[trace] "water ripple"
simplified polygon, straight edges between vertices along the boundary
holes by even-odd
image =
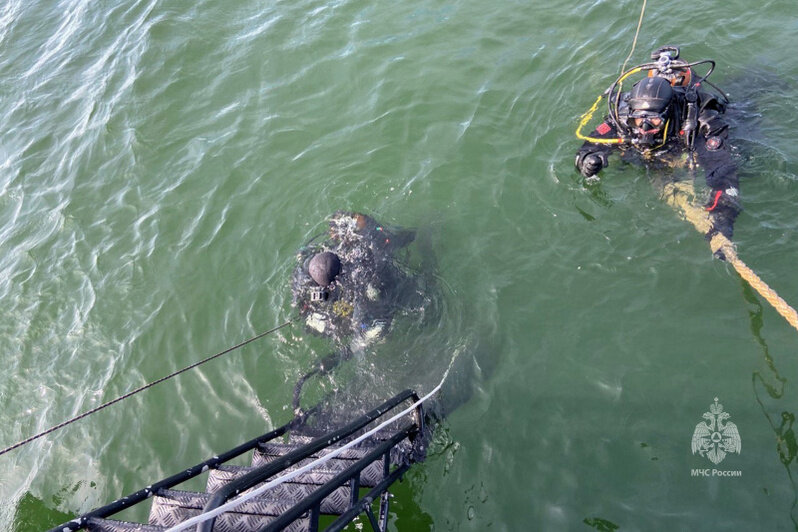
[[[647,501],[624,492],[640,472],[659,475],[644,448],[624,449],[620,440],[663,429],[641,420],[631,428],[618,420],[641,418],[640,405],[700,388],[699,351],[719,382],[736,382],[740,368],[730,359],[748,356],[750,322],[732,276],[709,258],[703,240],[659,202],[644,174],[614,162],[601,186],[587,189],[573,171],[575,121],[615,78],[628,53],[640,6],[634,1],[534,5],[508,0],[489,7],[480,2],[359,4],[350,0],[228,3],[206,0],[189,4],[140,0],[105,5],[81,0],[44,2],[9,0],[0,7],[0,248],[0,351],[7,371],[0,378],[2,443],[13,442],[280,323],[291,313],[288,283],[297,248],[322,229],[325,218],[338,209],[364,210],[383,222],[419,228],[418,253],[432,290],[425,311],[400,316],[393,338],[315,385],[317,394],[332,392],[355,408],[399,387],[431,388],[456,352],[460,354],[440,408],[459,409],[447,428],[461,452],[427,462],[423,482],[412,480],[419,507],[435,522],[473,529],[581,522],[599,492],[616,513],[645,529]],[[67,429],[9,457],[0,482],[0,528],[14,521],[15,501],[28,492],[46,507],[77,513],[237,443],[290,418],[291,384],[330,348],[295,326],[253,346]],[[695,5],[676,0],[649,6],[632,64],[645,59],[653,47],[677,41],[690,56],[718,59],[716,78],[737,95],[743,123],[756,119],[757,128],[741,128],[745,210],[736,228],[740,249],[788,294],[798,289],[791,277],[795,146],[790,140],[795,67],[784,1],[768,2],[754,16],[731,4],[698,34],[683,21],[694,18]],[[786,489],[777,455],[747,464]],[[771,352],[790,350],[791,340],[765,311]],[[448,483],[448,474],[490,496],[480,507]],[[520,491],[541,499],[540,509],[518,512]],[[701,511],[686,501],[679,525],[698,523]],[[515,482],[519,462],[531,465],[532,486]],[[707,315],[729,332],[719,339],[705,333]],[[735,75],[772,89],[745,92]],[[734,512],[743,489],[715,512]],[[674,352],[672,331],[680,331],[685,352]],[[749,376],[744,386],[729,385],[744,403]],[[586,479],[573,467],[599,472]],[[786,513],[768,501],[774,516]],[[780,528],[778,516],[764,528]]]

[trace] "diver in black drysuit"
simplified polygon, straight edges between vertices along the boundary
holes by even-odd
[[[675,47],[663,47],[653,52],[652,57],[657,63],[648,64],[649,76],[635,84],[630,92],[618,94],[617,104],[598,127],[592,132],[577,153],[575,163],[577,170],[590,180],[595,180],[599,171],[608,165],[608,156],[614,151],[620,151],[623,160],[642,159],[644,164],[658,164],[673,167],[698,165],[704,169],[707,185],[712,191],[705,206],[712,220],[712,228],[706,236],[709,240],[717,231],[731,239],[735,219],[741,210],[739,199],[739,180],[728,142],[728,125],[723,117],[728,101],[722,93],[715,94],[705,91],[702,86],[711,71],[698,81],[689,64],[678,60],[679,49]],[[618,143],[600,143],[604,139],[616,139]],[[615,98],[612,85],[609,98]],[[722,252],[715,255],[723,259]]]
[[[386,228],[369,216],[358,213],[339,211],[330,218],[328,239],[302,248],[298,254],[292,284],[292,306],[296,307],[308,330],[312,333],[331,339],[335,347],[335,352],[321,359],[311,371],[300,379],[294,390],[294,407],[297,408],[302,385],[312,375],[329,371],[339,363],[383,338],[390,328],[393,317],[398,310],[410,310],[423,306],[423,295],[416,281],[395,259],[396,252],[410,244],[416,235],[411,231]]]

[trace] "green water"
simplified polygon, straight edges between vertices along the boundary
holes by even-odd
[[[392,505],[394,530],[792,530],[798,528],[794,418],[798,405],[798,334],[725,264],[713,259],[703,238],[659,200],[645,169],[613,162],[599,186],[586,187],[573,170],[576,120],[616,76],[629,52],[641,2],[416,2],[155,0],[107,2],[7,0],[0,5],[0,327],[0,446],[4,447],[282,322],[291,315],[289,282],[296,251],[338,209],[360,210],[387,224],[418,228],[417,259],[434,278],[433,313],[399,320],[388,339],[315,386],[318,394],[334,389],[375,401],[407,386],[428,392],[458,354],[443,400],[458,405],[438,429],[429,459],[406,476]],[[0,530],[46,529],[288,421],[293,384],[329,347],[294,326],[0,458]],[[716,59],[714,79],[736,101],[735,135],[745,210],[735,226],[739,255],[788,301],[798,305],[795,240],[798,173],[795,135],[798,68],[798,8],[788,0],[701,5],[683,0],[649,2],[632,64],[643,61],[657,45],[676,43],[690,59]],[[743,449],[716,466],[691,452],[692,432],[716,396],[739,429]],[[691,469],[740,470],[735,478],[693,478]]]

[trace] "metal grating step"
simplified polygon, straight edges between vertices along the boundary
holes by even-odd
[[[54,528],[50,532],[76,531],[81,529],[99,532],[163,532],[201,514],[206,506],[218,506],[228,491],[240,490],[252,484],[236,478],[247,473],[247,468],[223,465],[253,450],[252,463],[259,467],[267,466],[271,475],[283,467],[282,473],[299,468],[318,457],[329,456],[335,447],[366,433],[382,418],[405,402],[419,396],[408,388],[339,428],[334,427],[336,416],[316,423],[327,427],[308,425],[308,414],[320,419],[318,407],[299,414],[284,425],[130,494]],[[411,421],[405,419],[393,429],[384,429],[311,471],[300,475],[264,496],[254,497],[215,518],[213,527],[216,532],[237,532],[260,531],[263,527],[280,525],[281,530],[317,530],[322,507],[329,519],[346,508],[351,500],[350,486],[354,481],[369,495],[354,507],[343,512],[340,517],[341,523],[349,523],[365,510],[373,524],[374,518],[368,509],[379,497],[381,528],[387,528],[383,518],[388,516],[388,487],[406,472],[411,464],[424,458],[424,442],[416,440],[419,435],[425,436],[423,406],[415,406]],[[145,524],[89,516],[113,516],[145,501],[151,502],[149,523]],[[167,489],[177,487],[207,472],[209,489],[217,489],[219,500],[211,494]],[[285,455],[292,453],[295,461],[300,457],[305,461],[286,467]],[[345,486],[338,487],[329,482],[335,476],[347,478]],[[392,471],[385,479],[381,478],[389,463]],[[281,515],[287,521],[299,514],[299,518],[285,526]],[[364,468],[355,473],[345,472],[355,466]],[[389,460],[383,455],[374,460],[377,453],[390,453]],[[366,454],[373,454],[370,465],[364,459]],[[310,442],[318,452],[310,456]],[[395,417],[404,417],[406,411]]]
[[[341,454],[345,456],[349,456],[349,458],[340,458],[341,455],[331,459],[311,471],[316,472],[337,474],[354,465],[359,460],[352,456],[365,456],[370,449],[357,449],[357,453],[346,454],[348,450]],[[381,458],[374,461],[365,468],[361,473],[361,485],[371,487],[375,486],[383,477],[383,460]],[[257,451],[253,454],[252,465],[253,468],[260,467],[282,456],[280,455],[271,453],[280,452],[272,446],[268,451],[269,454],[263,452]],[[278,475],[282,475],[286,472],[294,471],[312,462],[321,456],[328,454],[334,449],[327,449],[318,455],[304,459],[289,467]],[[297,478],[301,480],[304,474]]]
[[[281,457],[287,454],[303,447],[305,443],[281,443],[270,442],[259,445],[254,451],[253,466],[256,460],[261,464],[271,461],[276,458]],[[373,448],[369,447],[354,447],[345,450],[335,458],[345,460],[358,460],[364,457]],[[329,453],[333,448],[325,448],[318,452],[308,456],[311,458],[317,458]]]
[[[372,447],[390,438],[396,431],[383,429],[372,435],[368,438],[358,444],[354,448]],[[286,442],[281,442],[278,440],[272,440],[272,442],[281,443],[286,443],[292,445],[305,445],[324,435],[316,436],[309,436],[295,432],[289,434]],[[354,433],[345,440],[339,442],[335,445],[343,445],[348,441],[355,438],[365,431],[365,429]]]
[[[275,486],[262,495],[263,500],[272,499],[292,506],[310,495],[322,485],[334,477],[336,472],[315,473],[309,474],[304,474],[291,481]],[[207,492],[212,493],[233,480],[253,470],[254,468],[235,466],[224,466],[210,472],[208,480]],[[320,509],[321,513],[339,515],[349,509],[350,493],[349,484],[335,490],[323,500]],[[260,484],[251,489],[256,489]]]
[[[260,467],[300,448],[305,444],[290,443],[277,443],[269,442],[258,446],[253,452],[252,467]],[[360,445],[343,451],[328,463],[334,460],[340,463],[349,462],[348,466],[363,458],[374,448],[370,445]],[[382,479],[382,460],[380,459],[369,465],[364,471],[361,480],[364,486],[373,486]],[[400,444],[391,449],[390,456],[390,464],[395,465],[407,462],[410,448],[406,449]],[[290,471],[332,452],[335,447],[323,449],[316,453],[311,454],[308,458],[286,469]]]
[[[122,521],[96,518],[90,518],[87,523],[85,529],[91,532],[162,532],[168,529],[166,527]]]
[[[215,519],[214,532],[241,532],[258,531],[293,505],[289,503],[277,502],[270,499],[255,498],[242,504],[232,511],[220,515]],[[170,527],[176,525],[200,514],[211,496],[210,494],[175,490],[163,490],[158,496],[154,497],[149,518],[150,524],[163,527]],[[305,517],[297,520],[285,530],[296,531],[306,531],[309,527],[309,520]]]

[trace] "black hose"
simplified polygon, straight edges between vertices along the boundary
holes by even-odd
[[[621,123],[618,113],[618,110],[620,105],[621,91],[616,89],[621,80],[633,70],[640,69],[644,71],[656,69],[659,65],[656,63],[646,63],[636,66],[622,73],[610,86],[605,93],[607,96],[608,116],[617,130],[623,134],[628,133],[628,128],[626,124]],[[693,62],[689,62],[678,66],[679,69],[689,69],[695,66],[709,63],[710,67],[706,74],[699,78],[693,85],[702,83],[706,83],[718,92],[723,99],[725,104],[729,104],[729,99],[721,89],[707,79],[711,75],[715,68],[716,64],[714,60],[706,59]]]

